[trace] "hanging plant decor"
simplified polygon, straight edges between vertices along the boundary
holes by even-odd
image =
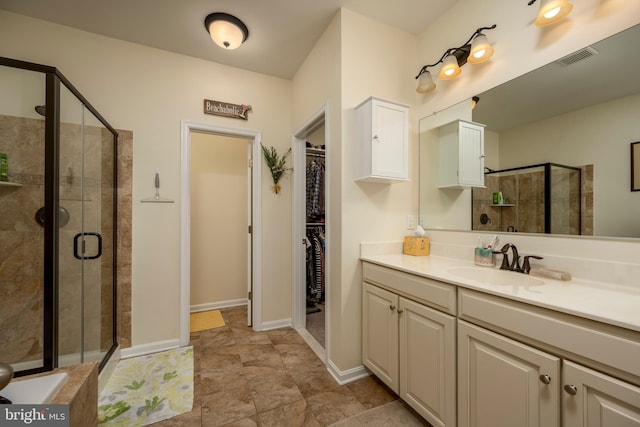
[[[266,164],[269,168],[274,182],[273,189],[273,193],[278,194],[281,188],[278,182],[287,171],[291,171],[294,169],[285,167],[287,158],[291,152],[291,147],[280,157],[274,147],[270,147],[268,148],[261,144]]]

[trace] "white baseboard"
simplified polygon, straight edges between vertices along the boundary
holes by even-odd
[[[232,307],[238,306],[247,305],[247,299],[237,299],[235,300],[229,300],[225,301],[202,304],[190,305],[190,313],[200,312]]]
[[[292,327],[292,319],[290,318],[288,319],[283,319],[274,321],[262,322],[262,326],[261,331],[265,331],[277,329],[287,327]]]
[[[304,339],[307,344],[314,352],[318,356],[322,362],[326,365],[327,361],[327,353],[325,348],[320,344],[316,340],[306,329],[302,328],[296,330],[303,339]]]
[[[180,347],[179,343],[179,339],[169,340],[161,341],[139,345],[134,346],[127,348],[121,349],[121,358],[123,359],[140,356],[153,353],[174,349]]]
[[[329,373],[332,375],[338,384],[343,385],[353,382],[366,377],[370,375],[369,371],[362,365],[345,371],[341,371],[331,360],[327,360],[327,365]]]

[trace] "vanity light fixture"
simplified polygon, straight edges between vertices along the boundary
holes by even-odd
[[[482,27],[476,30],[468,40],[461,47],[450,48],[446,50],[438,61],[432,64],[423,66],[416,77],[418,84],[416,90],[419,93],[428,93],[436,89],[436,85],[428,68],[433,67],[441,63],[443,63],[438,76],[441,80],[449,80],[454,78],[461,74],[461,67],[468,62],[474,64],[480,63],[486,61],[493,55],[494,51],[482,31],[494,29],[496,26],[495,24],[489,27]]]
[[[540,0],[540,9],[534,22],[536,26],[542,27],[553,24],[559,21],[569,14],[573,8],[573,4],[566,0]],[[531,0],[528,3],[529,7],[538,0]]]
[[[234,16],[226,13],[216,12],[208,15],[205,19],[204,24],[207,31],[210,35],[213,41],[219,46],[225,49],[236,49],[248,38],[249,32],[247,27],[241,20]]]
[[[475,109],[476,106],[480,99],[478,96],[473,96],[471,99],[471,106],[472,110]]]

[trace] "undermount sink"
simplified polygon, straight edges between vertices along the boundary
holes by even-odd
[[[535,286],[545,284],[542,280],[537,279],[524,274],[502,270],[491,269],[478,267],[479,268],[469,267],[457,267],[446,270],[452,275],[461,278],[492,285],[528,286]]]

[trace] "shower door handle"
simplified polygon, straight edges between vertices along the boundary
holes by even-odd
[[[85,233],[78,233],[74,238],[74,258],[81,260],[83,259],[90,260],[99,258],[102,254],[102,237],[99,233],[95,232],[89,232]],[[84,236],[96,236],[98,244],[97,250],[97,254],[93,256],[85,256],[85,251],[86,247],[85,243]],[[81,247],[79,251],[79,246]]]

